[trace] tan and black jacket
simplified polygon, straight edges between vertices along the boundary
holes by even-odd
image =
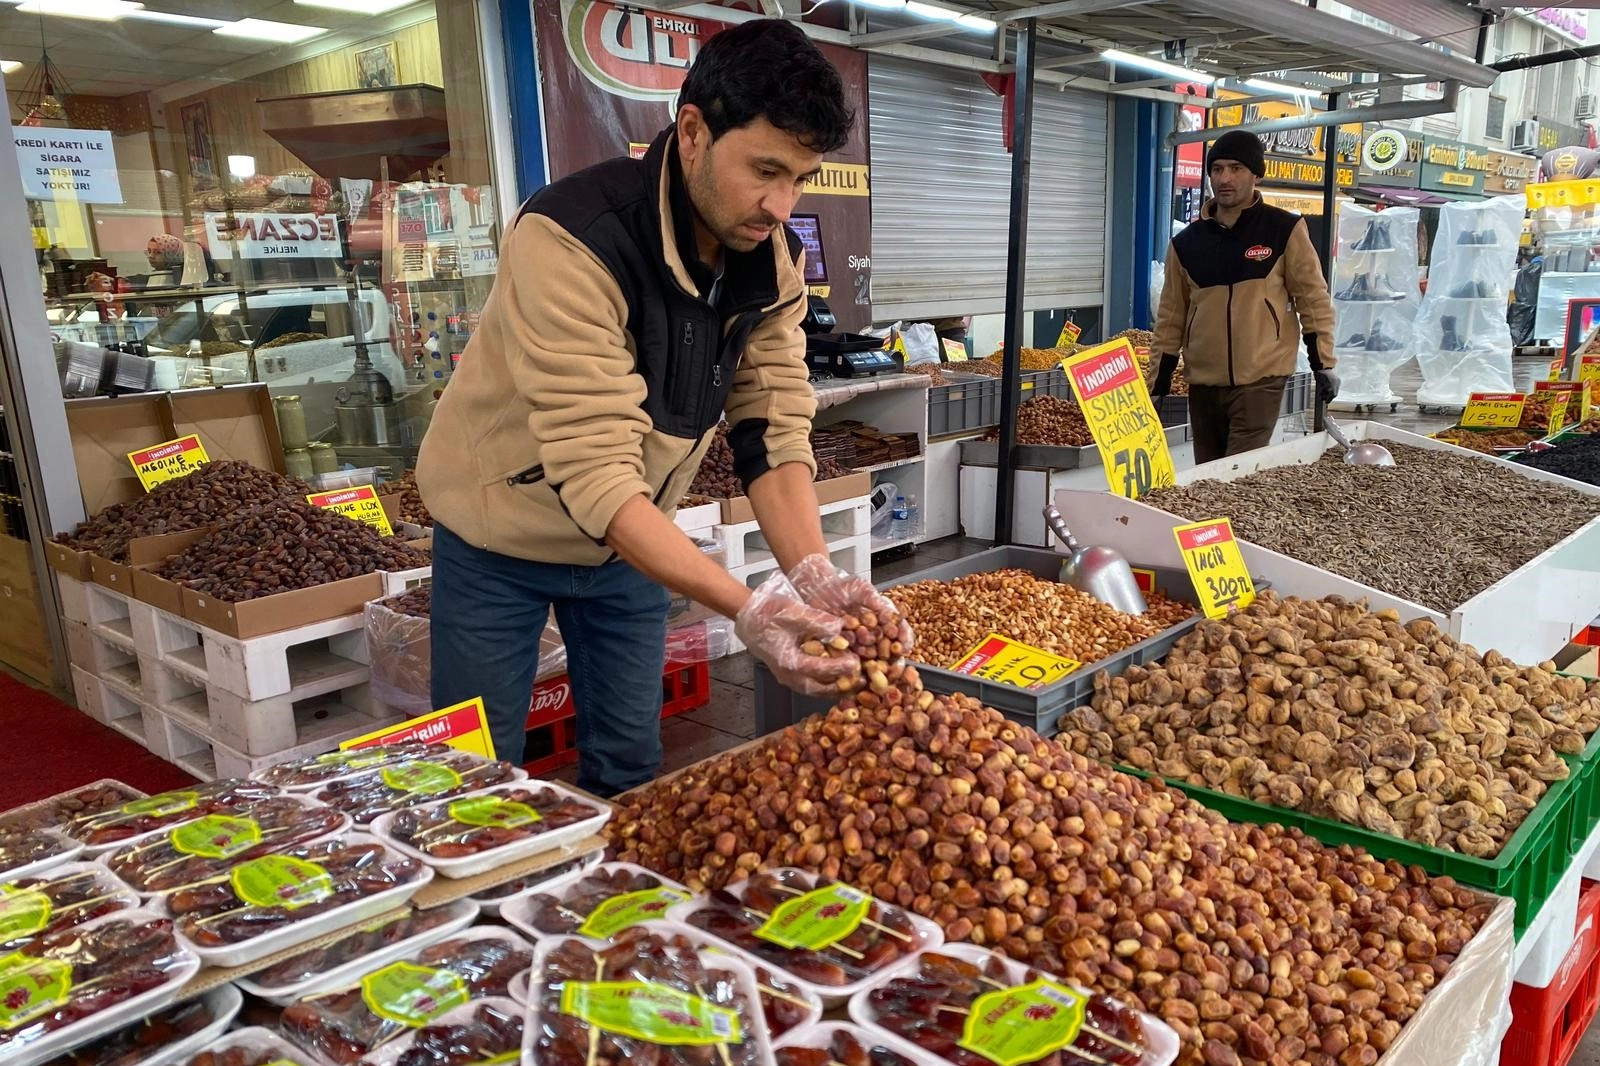
[[[499,270],[476,331],[440,401],[421,448],[416,477],[434,519],[471,544],[506,555],[545,562],[598,566],[612,556],[603,539],[616,512],[630,497],[644,495],[670,516],[695,473],[725,412],[738,473],[746,484],[786,462],[814,465],[808,434],[815,407],[799,325],[806,312],[801,243],[787,227],[749,254],[726,250],[720,286],[696,258],[690,207],[671,129],[656,140],[643,160],[615,159],[564,178],[529,198],[502,243]],[[700,295],[716,289],[716,306]]]
[[[1168,249],[1164,284],[1156,322],[1155,352],[1159,355],[1183,355],[1187,380],[1202,385],[1240,385],[1294,373],[1296,349],[1302,334],[1314,367],[1334,366],[1334,315],[1328,289],[1303,217],[1263,203],[1258,193],[1254,204],[1243,211],[1233,228],[1216,221],[1214,201],[1206,203],[1201,217],[1173,238]]]

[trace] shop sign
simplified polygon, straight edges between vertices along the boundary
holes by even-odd
[[[870,196],[869,169],[867,165],[839,163],[827,161],[822,164],[818,173],[807,180],[804,192],[812,195]]]
[[[1322,187],[1324,139],[1329,127],[1306,126],[1296,129],[1274,131],[1261,135],[1266,154],[1264,185]],[[1216,127],[1220,129],[1266,120],[1303,116],[1305,112],[1299,105],[1288,101],[1262,101],[1254,104],[1217,107],[1214,112]],[[1355,185],[1362,144],[1362,127],[1357,122],[1333,129],[1337,184],[1343,188]],[[1244,93],[1220,89],[1218,100],[1244,99]]]
[[[1489,151],[1483,148],[1425,136],[1421,163],[1419,187],[1424,190],[1457,195],[1476,195],[1482,192],[1484,176],[1489,166]]]
[[[1423,136],[1403,130],[1382,128],[1368,132],[1367,142],[1371,150],[1363,149],[1360,172],[1363,184],[1402,188],[1417,187],[1423,153]],[[1404,148],[1390,155],[1397,143],[1403,143]],[[1382,166],[1373,166],[1380,161]]]
[[[566,46],[575,66],[589,80],[606,91],[633,99],[669,103],[676,99],[684,77],[702,42],[701,20],[596,0],[561,0],[561,14]]]
[[[996,633],[991,633],[950,667],[951,672],[1026,689],[1039,689],[1064,678],[1083,666],[1080,662],[1047,652]]]
[[[1546,152],[1565,145],[1587,145],[1589,138],[1589,130],[1585,128],[1544,118],[1538,118],[1538,148],[1540,152]]]
[[[128,458],[144,490],[148,492],[159,484],[187,476],[210,460],[197,435],[193,434],[152,447],[128,453]]]
[[[1521,9],[1534,20],[1567,40],[1579,43],[1588,43],[1588,11],[1557,7],[1544,7],[1533,9]]]
[[[1499,195],[1521,193],[1527,184],[1536,178],[1539,162],[1530,156],[1494,151],[1489,151],[1489,167],[1485,173],[1483,187],[1484,193]]]
[[[1361,157],[1363,167],[1375,173],[1386,173],[1402,163],[1406,160],[1408,144],[1406,136],[1398,130],[1382,129],[1368,136]]]
[[[123,200],[111,132],[104,130],[55,129],[40,127],[13,126],[13,137],[26,198],[86,204],[122,204]]]
[[[482,698],[475,698],[434,712],[345,741],[340,746],[341,751],[414,741],[445,744],[453,748],[493,759],[495,755]]]
[[[1174,486],[1175,472],[1162,425],[1157,416],[1131,344],[1126,338],[1093,347],[1061,361],[1063,367],[1101,454],[1105,473],[1113,493],[1132,499],[1141,498],[1154,489]]]
[[[1204,142],[1191,142],[1178,145],[1175,176],[1175,183],[1179,188],[1194,189],[1202,188],[1204,181],[1204,158],[1206,146]],[[1179,106],[1178,132],[1198,132],[1206,127],[1207,109],[1199,105],[1183,104]],[[1203,98],[1207,95],[1207,87],[1196,83],[1178,83],[1174,89],[1178,94]]]
[[[1176,526],[1173,531],[1203,611],[1208,618],[1220,619],[1253,603],[1256,593],[1228,518]]]
[[[339,237],[336,216],[332,214],[235,212],[231,214],[207,212],[203,217],[210,254],[216,259],[266,259],[339,257],[343,254]]]
[[[307,498],[312,505],[340,514],[373,527],[383,536],[392,537],[393,531],[373,486],[363,486],[310,494]]]

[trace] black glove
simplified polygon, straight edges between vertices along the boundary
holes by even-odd
[[[1318,369],[1314,372],[1318,402],[1325,404],[1332,402],[1338,396],[1340,383],[1339,379],[1332,371],[1325,369]]]
[[[1149,391],[1152,398],[1164,397],[1170,393],[1172,376],[1179,362],[1178,356],[1172,355],[1161,355],[1154,381],[1149,387]]]

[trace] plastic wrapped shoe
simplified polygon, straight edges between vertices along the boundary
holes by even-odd
[[[1390,282],[1387,275],[1378,275],[1370,282],[1367,299],[1377,301],[1397,301],[1406,299],[1406,293],[1394,287]]]
[[[1457,320],[1455,316],[1441,316],[1440,320],[1442,329],[1441,342],[1441,349],[1445,351],[1469,351],[1469,346],[1458,333],[1456,327]]]
[[[1367,301],[1375,299],[1371,292],[1371,282],[1368,274],[1357,274],[1349,286],[1334,295],[1335,300],[1350,302]]]
[[[1335,347],[1350,349],[1364,349],[1367,345],[1367,335],[1356,333],[1338,343]]]
[[[1387,219],[1373,219],[1369,223],[1366,231],[1360,239],[1352,246],[1354,251],[1372,251],[1389,250],[1393,247],[1389,234]]]
[[[1397,339],[1384,333],[1380,325],[1375,324],[1365,340],[1364,348],[1368,351],[1379,352],[1395,351],[1402,347],[1402,343]]]

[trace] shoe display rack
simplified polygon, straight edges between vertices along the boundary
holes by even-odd
[[[1412,334],[1419,298],[1417,236],[1419,211],[1414,208],[1394,208],[1378,212],[1347,204],[1340,212],[1338,224],[1339,247],[1332,295],[1336,314],[1335,341],[1336,373],[1340,379],[1340,394],[1332,406],[1365,411],[1386,405],[1395,412],[1401,399],[1390,387],[1391,375],[1413,355]]]
[[[1417,355],[1423,378],[1416,397],[1423,412],[1446,411],[1464,407],[1473,392],[1513,392],[1511,333],[1507,319],[1508,303],[1523,215],[1521,197],[1498,197],[1479,202],[1452,202],[1440,208],[1440,221],[1432,250],[1429,282],[1416,323]]]

